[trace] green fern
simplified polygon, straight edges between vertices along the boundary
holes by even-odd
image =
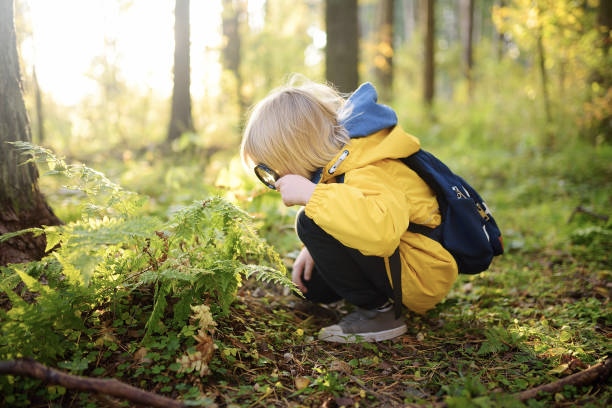
[[[33,229],[27,231],[46,235],[49,255],[39,262],[0,268],[0,292],[10,303],[8,310],[0,310],[0,359],[25,356],[34,357],[44,362],[79,356],[99,338],[104,330],[100,317],[125,323],[123,316],[136,306],[139,312],[131,324],[145,331],[142,340],[145,344],[167,329],[179,330],[188,323],[191,304],[209,304],[214,317],[226,316],[243,280],[252,276],[261,281],[294,287],[277,252],[259,236],[248,213],[219,197],[193,203],[176,212],[166,222],[142,212],[142,206],[147,198],[123,189],[98,172],[81,165],[69,165],[44,148],[20,142],[13,145],[32,161],[48,167],[47,175],[65,178],[70,188],[80,192],[82,213],[79,220],[63,225]],[[145,307],[129,304],[141,301]],[[79,363],[80,370],[88,365]]]
[[[44,171],[43,175],[62,177],[70,181],[65,188],[81,193],[86,199],[82,201],[82,216],[85,218],[124,217],[134,214],[140,209],[147,198],[126,190],[111,181],[102,173],[81,164],[68,164],[62,159],[57,157],[48,149],[25,142],[18,141],[9,143],[27,159],[23,163],[35,162]]]
[[[520,349],[523,336],[519,333],[500,327],[492,327],[487,329],[485,333],[486,339],[481,345],[477,353],[479,355],[484,355],[493,354],[506,351],[513,349]]]

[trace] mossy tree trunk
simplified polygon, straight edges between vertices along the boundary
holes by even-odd
[[[61,223],[50,208],[38,187],[39,173],[34,163],[23,164],[25,158],[18,153],[9,142],[20,141],[31,142],[31,131],[23,97],[14,23],[13,19],[14,7],[13,0],[0,0],[0,234],[6,233],[43,225],[57,225]],[[46,244],[44,236],[35,237],[29,233],[0,244],[0,264],[27,262],[40,259],[44,254]]]

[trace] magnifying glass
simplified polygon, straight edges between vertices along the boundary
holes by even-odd
[[[271,189],[275,189],[275,183],[280,177],[276,172],[265,165],[261,163],[254,167],[254,172],[261,182]]]

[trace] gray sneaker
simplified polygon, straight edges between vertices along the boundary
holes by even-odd
[[[375,342],[387,340],[394,338],[403,334],[407,331],[407,327],[403,320],[395,318],[395,313],[392,307],[385,311],[359,309],[347,315],[336,324],[321,329],[319,335],[319,339],[325,341],[343,343],[355,343],[360,341],[367,342]]]

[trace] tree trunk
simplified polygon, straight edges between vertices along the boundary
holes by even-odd
[[[401,38],[401,43],[409,42],[412,38],[418,26],[417,21],[418,8],[417,4],[418,0],[404,0],[400,2],[401,16],[400,20],[402,25]]]
[[[546,53],[543,41],[543,31],[542,27],[538,27],[536,41],[537,45],[538,57],[538,65],[540,74],[542,89],[545,114],[547,124],[552,123],[552,114],[550,104],[549,87],[549,83],[547,71],[546,66]]]
[[[505,50],[505,34],[502,32],[497,32],[496,38],[497,52],[497,58],[500,62],[503,58]],[[507,5],[506,4],[505,0],[498,0],[500,1],[496,1],[497,6],[501,8],[505,7]]]
[[[601,0],[599,5],[598,18],[598,24],[602,27],[606,27],[601,30],[602,49],[603,49],[605,55],[607,55],[612,41],[610,37],[609,32],[612,28],[612,2],[604,0]]]
[[[42,100],[42,94],[37,77],[35,67],[33,73],[33,81],[35,97],[35,110],[37,126],[37,131],[38,139],[34,142],[39,145],[44,145],[45,140],[44,125],[44,116]]]
[[[222,57],[224,68],[232,72],[236,80],[236,96],[239,104],[240,112],[240,118],[244,117],[248,108],[248,102],[246,101],[242,92],[243,84],[243,79],[240,71],[241,67],[241,50],[242,46],[241,29],[241,21],[246,21],[246,4],[245,0],[223,0],[222,29],[225,42],[222,53]]]
[[[463,46],[463,60],[464,76],[467,82],[468,90],[468,95],[471,99],[473,91],[473,80],[472,76],[473,66],[473,40],[474,18],[474,0],[461,0],[460,4],[461,10],[461,19]]]
[[[357,0],[326,0],[326,6],[325,15],[327,36],[326,57],[326,78],[342,92],[351,92],[356,89],[359,84],[358,68],[359,44],[358,15],[358,9]]]
[[[595,107],[599,105],[604,106],[610,106],[610,100],[612,97],[612,76],[610,48],[612,41],[610,34],[612,27],[612,2],[600,0],[597,15],[597,28],[600,35],[596,37],[593,45],[595,49],[602,49],[601,58],[591,69],[590,75],[586,78],[585,83],[589,95],[587,103],[593,104],[592,109],[597,109],[598,113],[584,129],[585,135],[590,141],[596,144],[612,142],[612,115],[609,109]],[[598,87],[592,87],[594,83],[598,84]]]
[[[38,187],[38,170],[34,163],[20,164],[27,160],[17,152],[9,142],[22,141],[31,142],[31,131],[22,92],[22,86],[13,17],[14,10],[13,0],[0,0],[0,234],[46,225],[57,225],[61,223],[47,204]],[[44,236],[34,237],[29,233],[0,244],[0,265],[38,260],[44,256],[46,243]]]
[[[424,102],[429,108],[433,104],[435,84],[435,15],[435,0],[424,0],[425,6],[425,32],[424,55]]]
[[[378,20],[375,64],[375,72],[379,86],[379,92],[381,100],[389,102],[393,95],[393,66],[394,44],[394,16],[395,0],[381,0],[378,6]]]
[[[190,0],[176,0],[175,5],[175,40],[174,63],[174,80],[172,100],[172,108],[167,140],[170,143],[179,138],[184,132],[193,132],[194,128],[193,124],[190,91],[190,31],[189,18]]]

